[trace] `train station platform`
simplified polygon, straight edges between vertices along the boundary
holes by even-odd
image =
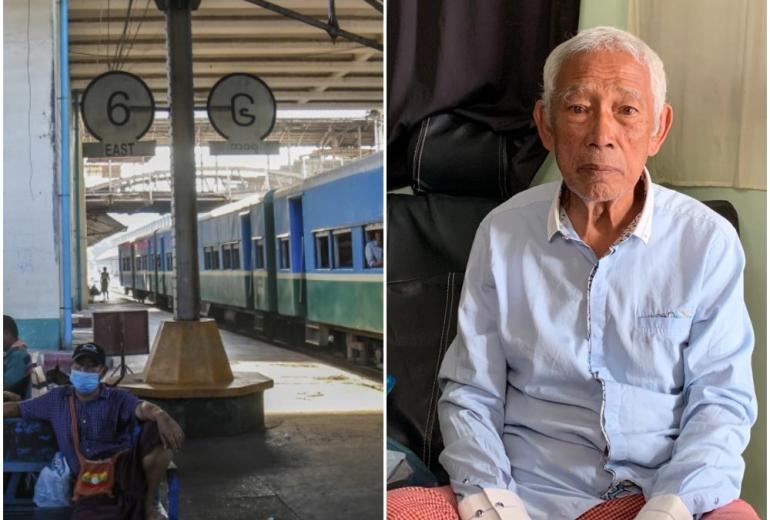
[[[273,379],[274,387],[264,393],[265,432],[225,437],[187,439],[184,449],[175,457],[181,483],[180,517],[189,520],[229,520],[382,518],[382,474],[383,386],[380,379],[364,377],[319,361],[312,357],[221,329],[221,336],[233,371],[244,372],[255,371]],[[82,315],[87,317],[95,311],[147,309],[149,318],[150,344],[161,321],[173,318],[170,313],[132,301],[111,290],[110,303],[93,303]],[[149,356],[127,356],[127,364],[133,371],[141,371]],[[74,343],[91,340],[91,328],[75,328]]]

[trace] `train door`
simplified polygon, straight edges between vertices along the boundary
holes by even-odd
[[[132,292],[134,296],[136,295],[137,279],[136,275],[136,271],[138,267],[136,264],[136,248],[135,243],[131,243],[130,248],[130,262],[131,272],[130,277]]]
[[[304,248],[302,200],[301,196],[288,199],[289,207],[290,233],[291,269],[292,273],[297,277],[297,282],[296,305],[300,315],[305,315],[306,299],[306,286],[304,276],[305,269],[304,258]]]
[[[246,299],[246,308],[250,310],[254,308],[254,291],[253,276],[252,255],[251,232],[251,221],[250,214],[247,210],[247,212],[240,213],[241,233],[241,242],[240,251],[242,255],[242,266],[245,285]]]
[[[167,287],[167,278],[166,273],[169,269],[169,266],[166,265],[167,260],[165,250],[165,237],[160,237],[158,241],[159,242],[158,246],[160,255],[160,265],[159,270],[163,272],[159,276],[159,290],[160,294],[164,295],[168,294]]]
[[[159,282],[160,261],[158,231],[153,231],[151,260],[153,268],[151,274],[152,280],[151,284],[153,295],[153,299],[156,305],[158,304],[160,295]]]

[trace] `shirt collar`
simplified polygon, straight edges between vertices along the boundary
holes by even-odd
[[[638,237],[646,244],[649,240],[652,230],[652,222],[654,203],[654,193],[652,187],[651,178],[648,170],[645,166],[643,173],[643,179],[645,190],[645,199],[643,207],[636,224],[633,230],[630,234]],[[557,232],[566,235],[567,233],[561,222],[560,215],[562,194],[567,188],[563,181],[554,194],[547,218],[547,239],[550,241]]]

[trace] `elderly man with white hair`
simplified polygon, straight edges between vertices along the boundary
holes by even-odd
[[[737,234],[728,222],[696,200],[653,183],[644,163],[660,149],[671,127],[673,110],[665,101],[666,83],[662,60],[640,39],[616,28],[598,27],[584,31],[553,49],[544,66],[544,92],[533,113],[544,147],[553,152],[564,181],[539,186],[520,193],[491,212],[480,225],[469,258],[458,315],[458,333],[444,359],[438,379],[443,392],[437,407],[445,448],[439,460],[449,474],[452,489],[410,490],[389,494],[389,519],[452,517],[494,519],[661,519],[758,519],[751,507],[738,499],[745,465],[741,457],[758,413],[750,364],[754,338],[743,296],[744,255]]]

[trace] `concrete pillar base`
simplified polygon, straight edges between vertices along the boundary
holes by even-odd
[[[155,384],[174,384],[178,385],[191,384],[197,385],[204,384],[227,383],[233,380],[233,375],[215,320],[205,318],[198,321],[182,321],[166,320],[162,322],[156,335],[149,359],[143,373],[145,382]]]
[[[142,398],[156,403],[178,421],[188,437],[199,437],[231,435],[264,429],[263,391],[273,387],[273,380],[258,373],[232,373],[216,323],[209,318],[197,322],[163,321],[155,339],[151,354],[143,373],[127,375],[119,385]]]

